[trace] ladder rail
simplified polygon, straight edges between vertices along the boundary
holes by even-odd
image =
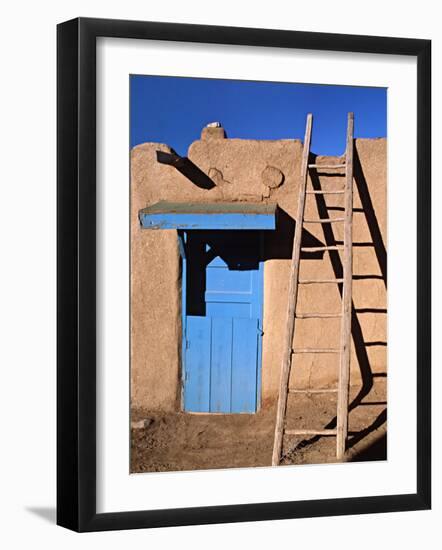
[[[354,113],[348,113],[348,119],[346,148],[345,201],[344,246],[343,271],[344,279],[342,301],[341,342],[341,350],[339,372],[337,414],[337,431],[336,452],[338,460],[342,460],[345,454],[348,431],[348,413],[349,391],[350,365],[351,330],[352,280],[352,233],[353,211],[353,154],[354,144],[353,140],[354,126]]]
[[[308,165],[310,150],[312,126],[312,114],[308,113],[307,118],[302,160],[301,165],[301,173],[296,222],[294,239],[292,253],[292,258],[289,285],[289,296],[287,314],[287,323],[284,344],[280,378],[280,387],[278,400],[272,461],[273,466],[279,465],[281,456],[283,440],[284,425],[288,394],[288,388],[292,357],[292,343],[295,325],[295,313],[298,293],[299,263],[301,252],[301,243],[303,226],[302,222],[304,215],[307,179],[308,175]]]

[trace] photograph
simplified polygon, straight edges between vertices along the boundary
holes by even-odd
[[[131,74],[129,78],[130,154],[130,473],[169,472],[387,460],[387,88],[307,83],[236,80]]]
[[[442,330],[441,253],[437,235],[442,233],[442,185],[432,185],[432,168],[440,169],[436,152],[442,149],[442,125],[433,124],[442,90],[442,34],[430,2],[401,6],[375,0],[361,12],[351,0],[319,1],[313,6],[282,0],[266,3],[244,3],[103,1],[5,3],[2,45],[5,83],[0,89],[2,112],[2,285],[2,406],[1,500],[3,520],[0,545],[7,550],[45,549],[120,550],[122,546],[185,550],[271,549],[277,545],[333,550],[348,546],[431,550],[441,537],[442,505],[439,465],[442,461],[442,400],[436,397],[442,381],[440,334]]]

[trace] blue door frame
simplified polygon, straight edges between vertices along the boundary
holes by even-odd
[[[188,231],[180,230],[178,234],[182,266],[182,409],[187,412],[226,413],[253,413],[259,410],[261,402],[261,380],[263,308],[263,288],[262,231]],[[214,252],[211,260],[206,266],[204,288],[196,289],[197,297],[192,295],[199,283],[188,284],[195,279],[194,252],[191,244],[195,242],[203,243],[222,240],[229,233],[235,251],[231,257],[222,259]],[[252,290],[248,293],[247,312],[241,299],[241,283],[250,279]],[[232,292],[223,290],[226,278],[235,277],[235,284],[239,284],[239,291]],[[252,259],[249,247],[238,245],[238,241],[247,244],[247,239],[256,244]],[[221,290],[214,289],[211,280],[215,277],[216,284],[221,285]],[[206,254],[210,254],[210,245],[204,245]],[[192,383],[187,379],[190,374],[193,378]],[[199,392],[198,397],[194,395],[195,389]],[[203,301],[197,296],[205,296]]]

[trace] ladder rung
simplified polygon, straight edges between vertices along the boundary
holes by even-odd
[[[337,278],[339,279],[313,279],[299,280],[298,283],[301,284],[312,284],[319,283],[317,284],[328,283],[343,283],[345,279],[341,278]]]
[[[345,194],[345,190],[306,190],[306,194]]]
[[[329,388],[325,388],[323,389],[289,389],[289,393],[296,394],[312,394],[331,393],[337,393],[339,389]]]
[[[344,246],[340,246],[334,245],[333,246],[329,246],[311,247],[301,247],[301,251],[314,252],[319,251],[338,250],[344,250]]]
[[[292,352],[297,354],[298,353],[331,353],[329,354],[336,353],[340,353],[340,350],[335,348],[304,348],[302,349],[292,349]]]
[[[326,170],[330,169],[341,168],[345,168],[347,164],[343,163],[341,164],[336,164],[328,165],[322,164],[324,165],[318,164],[309,164],[308,167],[311,168],[318,169],[316,170],[322,169],[326,169]]]
[[[343,315],[340,313],[302,313],[298,314],[295,314],[295,317],[299,319],[320,318],[339,318]]]
[[[284,430],[286,435],[315,435],[330,436],[334,436],[338,433],[336,429],[313,430],[291,429],[286,429],[288,430]]]
[[[319,219],[303,219],[304,223],[323,223],[340,222],[344,222],[345,220],[345,218],[323,218]]]

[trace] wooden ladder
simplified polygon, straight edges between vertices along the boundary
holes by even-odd
[[[337,436],[336,454],[339,461],[344,459],[348,429],[348,412],[351,330],[352,276],[352,228],[353,206],[353,139],[354,117],[353,113],[348,113],[345,164],[328,165],[322,164],[309,164],[310,147],[312,128],[312,114],[308,114],[307,118],[301,169],[301,177],[290,274],[287,319],[282,364],[272,460],[272,466],[280,465],[284,435],[307,436]],[[301,429],[285,429],[288,395],[300,393],[314,394],[329,393],[337,393],[337,428],[319,430]],[[296,354],[340,354],[338,389],[319,389],[297,390],[289,388],[290,373]],[[316,348],[292,349],[296,318],[341,318],[341,335],[339,348]],[[341,312],[336,314],[324,313],[308,313],[298,314],[296,310],[299,284],[325,284],[327,283],[343,284]],[[301,252],[332,251],[343,250],[343,279],[321,279],[299,280],[299,271]],[[301,242],[304,223],[334,223],[336,222],[344,223],[344,245],[338,246],[303,247]],[[334,218],[307,220],[304,216],[306,195],[344,194],[345,213],[343,218]],[[307,190],[308,169],[333,171],[338,168],[345,169],[345,188],[337,190]],[[329,175],[336,175],[335,171]]]

